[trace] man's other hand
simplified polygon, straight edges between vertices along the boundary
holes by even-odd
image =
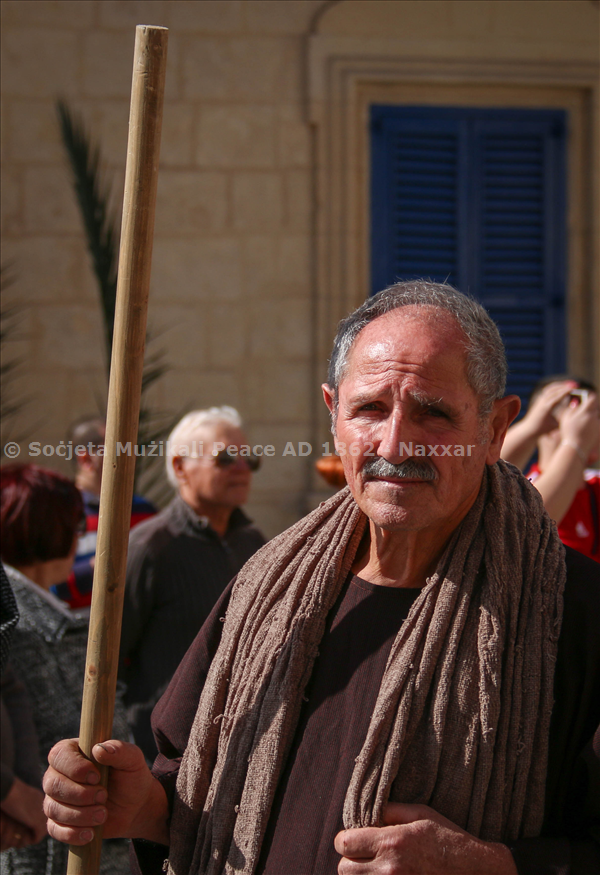
[[[12,848],[20,848],[25,847],[34,843],[34,835],[28,828],[0,810],[0,851],[4,851]]]
[[[427,806],[391,803],[385,809],[384,818],[385,826],[378,828],[351,829],[340,832],[335,839],[335,848],[342,856],[338,869],[339,875],[453,875],[511,875],[518,875],[512,855],[505,845],[482,841],[469,834]]]
[[[166,795],[160,783],[153,777],[146,764],[142,751],[134,745],[116,740],[110,740],[94,746],[93,755],[98,764],[110,766],[108,788],[101,787],[99,769],[80,752],[77,738],[60,742],[52,748],[48,757],[50,766],[44,777],[43,784],[45,793],[44,810],[48,818],[48,832],[57,840],[74,845],[85,845],[93,839],[93,828],[103,824],[103,838],[125,837],[142,838],[165,844],[169,843],[167,823],[168,811]]]
[[[2,816],[2,851],[9,847],[19,847],[40,842],[46,834],[46,821],[43,810],[43,794],[38,788],[28,785],[16,776],[7,795],[0,805]],[[10,833],[12,844],[6,844]]]

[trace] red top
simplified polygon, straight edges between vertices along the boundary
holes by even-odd
[[[562,542],[600,563],[600,471],[596,469],[586,469],[584,475],[584,484],[577,492],[569,509],[558,525],[558,532]],[[538,466],[534,463],[529,470],[527,477],[533,483],[541,473]]]

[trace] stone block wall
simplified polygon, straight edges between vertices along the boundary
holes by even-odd
[[[280,454],[287,441],[310,440],[310,404],[318,385],[311,385],[311,141],[306,117],[302,59],[304,39],[324,0],[57,0],[8,0],[2,3],[2,190],[2,258],[14,279],[4,297],[21,308],[20,338],[7,344],[7,355],[24,359],[12,390],[32,399],[17,420],[5,424],[3,441],[22,434],[48,445],[59,443],[71,421],[103,404],[106,390],[102,325],[96,291],[56,120],[55,101],[61,95],[83,116],[104,157],[118,216],[122,197],[135,24],[162,24],[170,29],[149,322],[156,347],[164,348],[170,368],[152,393],[155,406],[174,411],[225,403],[235,405],[244,417],[252,443],[275,443],[277,454],[256,477],[250,512],[271,536],[300,516],[309,462]],[[57,457],[34,460],[68,470]],[[20,458],[27,461],[26,441]]]

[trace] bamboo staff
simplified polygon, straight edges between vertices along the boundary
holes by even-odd
[[[120,639],[125,573],[132,500],[135,459],[132,448],[137,438],[156,197],[168,30],[162,27],[139,25],[136,29],[123,212],[114,331],[107,412],[107,422],[94,579],[79,740],[81,751],[91,759],[93,745],[111,737]],[[99,869],[103,828],[97,827],[93,842],[83,847],[70,846],[68,875],[96,875]],[[108,769],[100,767],[103,787],[107,785]],[[117,444],[130,449],[117,455]]]

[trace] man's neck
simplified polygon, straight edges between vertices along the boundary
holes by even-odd
[[[181,494],[181,498],[185,501],[198,517],[202,517],[207,519],[210,526],[220,537],[223,537],[227,531],[233,508],[213,504],[203,501],[194,500]]]
[[[63,558],[50,560],[24,565],[15,566],[19,572],[43,589],[49,591],[53,585],[63,582],[68,576],[72,562],[72,556],[68,559]]]
[[[404,588],[422,588],[434,572],[454,530],[444,531],[389,532],[376,526],[371,522],[368,542],[359,553],[352,568],[353,573],[365,580],[377,585]]]

